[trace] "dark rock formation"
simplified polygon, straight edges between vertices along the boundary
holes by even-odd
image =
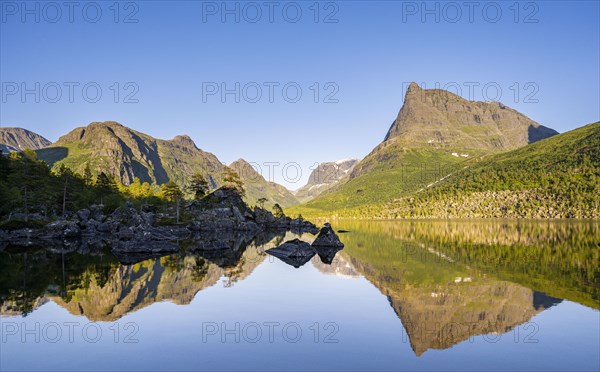
[[[274,256],[286,263],[297,268],[298,268],[308,262],[317,253],[313,249],[310,244],[295,238],[294,240],[288,241],[278,247],[267,250],[266,253]]]
[[[304,232],[308,232],[312,234],[316,234],[320,231],[315,224],[314,224],[309,221],[307,221],[302,218],[296,218],[296,219],[290,221],[290,227],[293,232],[298,233],[300,234]]]
[[[313,247],[336,247],[341,249],[345,246],[339,239],[339,238],[329,223],[325,223],[324,227],[322,228],[317,237],[312,244]]]

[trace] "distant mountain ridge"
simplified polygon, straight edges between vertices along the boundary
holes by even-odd
[[[34,132],[22,128],[10,127],[0,127],[0,151],[3,153],[7,153],[13,151],[22,151],[26,149],[37,150],[45,147],[51,144],[51,142],[42,136]]]
[[[267,198],[271,204],[277,203],[283,208],[298,204],[296,197],[287,189],[283,186],[276,183],[267,181],[257,170],[254,166],[243,159],[239,159],[229,165],[238,173],[243,182],[246,193],[247,202],[254,205],[261,198]]]
[[[359,161],[358,159],[345,159],[332,162],[327,162],[321,163],[311,172],[307,184],[295,192],[295,196],[301,203],[306,202],[316,197],[325,191],[329,189],[339,182],[344,178],[348,176],[354,167]]]
[[[204,174],[214,188],[221,183],[220,176],[225,166],[211,153],[200,150],[189,136],[185,135],[176,136],[171,140],[156,139],[148,135],[128,128],[116,122],[94,122],[85,127],[76,128],[48,147],[37,151],[38,157],[53,166],[64,164],[78,173],[82,173],[87,165],[96,173],[104,172],[117,177],[125,184],[131,184],[137,177],[143,182],[162,184],[172,180],[182,185],[194,173]]]

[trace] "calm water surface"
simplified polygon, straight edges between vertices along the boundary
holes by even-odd
[[[230,238],[231,249],[219,252],[199,250],[197,242],[181,242],[182,254],[156,258],[120,258],[124,265],[105,249],[75,246],[65,250],[0,251],[0,284],[1,316],[0,370],[264,370],[373,370],[600,370],[600,229],[598,221],[583,222],[451,221],[356,222],[338,221],[333,227],[350,231],[339,235],[346,247],[340,252],[320,252],[298,269],[264,252],[297,235],[289,234],[249,240]],[[315,237],[306,233],[299,238],[309,242]]]

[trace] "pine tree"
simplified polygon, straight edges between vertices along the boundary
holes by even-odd
[[[239,192],[241,196],[245,196],[245,191],[243,185],[243,183],[240,178],[237,172],[233,169],[229,167],[225,167],[225,170],[223,176],[223,180],[227,186],[233,187]]]
[[[84,170],[83,177],[83,178],[85,185],[90,186],[92,185],[93,181],[93,175],[91,171],[89,163],[86,163],[86,166]]]
[[[280,218],[284,216],[284,214],[283,210],[279,204],[277,202],[275,205],[274,203],[273,210],[274,216]]]
[[[103,204],[104,198],[109,195],[117,192],[117,186],[113,178],[105,173],[101,172],[96,179],[95,185],[100,196],[101,200],[101,204]]]
[[[62,199],[61,203],[62,217],[64,218],[66,214],[67,204],[70,200],[70,189],[74,183],[75,175],[70,168],[68,168],[65,164],[61,164],[55,173],[59,179],[62,190]]]
[[[201,198],[206,195],[209,190],[209,185],[207,181],[202,174],[196,172],[192,177],[188,186],[187,189],[197,200]]]
[[[175,182],[172,180],[161,186],[161,192],[164,198],[169,202],[175,202],[176,206],[176,213],[177,223],[179,223],[179,219],[180,215],[179,210],[179,205],[180,201],[183,197],[183,193],[179,187]]]

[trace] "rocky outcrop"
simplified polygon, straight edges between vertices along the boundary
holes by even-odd
[[[331,227],[330,223],[326,223],[324,227],[321,229],[319,234],[312,244],[296,239],[288,241],[281,245],[266,252],[297,268],[308,262],[317,253],[323,264],[331,264],[337,252],[341,250],[344,246],[339,239]],[[301,223],[296,220],[296,223]]]
[[[308,232],[312,234],[317,234],[320,230],[317,226],[309,221],[305,220],[302,218],[297,218],[295,219],[290,221],[290,227],[293,232],[298,233],[300,234],[304,232]]]
[[[344,247],[344,245],[339,239],[339,238],[329,223],[325,223],[321,229],[317,237],[312,244],[313,247],[325,247],[338,248],[340,249]]]
[[[146,205],[136,208],[129,202],[106,215],[102,212],[102,207],[95,205],[72,214],[68,219],[57,220],[40,227],[0,231],[0,240],[6,245],[26,247],[31,246],[51,247],[57,251],[74,248],[83,244],[95,246],[108,246],[121,262],[136,262],[142,259],[177,252],[180,248],[179,241],[186,241],[187,249],[194,252],[228,251],[241,252],[254,237],[269,231],[284,231],[292,230],[298,233],[319,231],[315,225],[300,218],[294,220],[285,216],[275,216],[269,211],[256,207],[252,210],[246,204],[237,190],[223,186],[200,200],[188,202],[185,208],[187,223],[176,224],[171,213],[156,213],[154,206]]]

